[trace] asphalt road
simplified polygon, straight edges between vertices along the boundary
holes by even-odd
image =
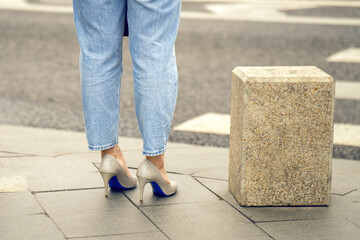
[[[182,19],[176,45],[179,74],[179,89],[173,124],[175,126],[192,118],[208,112],[230,113],[230,97],[231,71],[235,66],[296,65],[315,65],[329,74],[339,81],[344,80],[360,82],[360,63],[337,63],[327,62],[326,58],[334,53],[350,47],[360,47],[360,26],[281,23]],[[84,131],[78,63],[79,46],[76,37],[72,14],[0,10],[0,124],[10,124],[80,131]],[[131,61],[126,37],[124,44],[124,71],[121,91],[119,132],[121,136],[140,137],[134,108],[133,87],[131,68]],[[224,147],[229,145],[229,135],[224,135],[175,131],[171,130],[169,141]],[[360,124],[360,102],[355,100],[346,100],[336,99],[335,123]],[[287,11],[287,14],[297,16],[326,16],[359,18],[359,8],[324,7],[316,9]],[[360,151],[358,147],[335,146],[334,156],[351,159],[360,159]],[[192,11],[206,11],[201,3],[191,3],[183,2],[183,10]]]

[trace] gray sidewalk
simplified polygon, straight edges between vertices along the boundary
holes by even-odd
[[[327,207],[243,207],[239,206],[228,190],[228,149],[175,143],[168,143],[166,155],[166,166],[169,177],[179,183],[178,191],[174,196],[166,198],[153,196],[151,185],[146,185],[143,204],[139,202],[138,188],[121,192],[110,191],[109,198],[104,197],[103,183],[97,168],[100,158],[99,152],[88,151],[84,133],[6,125],[0,125],[0,239],[7,239],[154,239],[333,239],[360,239],[360,161],[333,159],[333,167],[331,205]],[[120,144],[131,172],[135,174],[137,166],[143,158],[141,154],[142,139],[120,137]]]

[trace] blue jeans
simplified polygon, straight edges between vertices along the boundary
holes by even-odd
[[[80,72],[82,103],[84,114],[85,129],[89,150],[96,150],[108,149],[118,144],[118,130],[120,103],[121,75],[123,71],[122,62],[122,44],[126,11],[129,30],[129,46],[132,59],[134,86],[135,109],[140,132],[143,140],[142,154],[146,156],[155,156],[165,152],[176,103],[178,90],[178,77],[175,54],[175,42],[179,26],[181,6],[181,0],[73,0],[74,16],[77,36],[80,47],[79,66]]]

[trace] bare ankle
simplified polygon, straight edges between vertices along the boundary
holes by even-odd
[[[114,146],[108,149],[101,150],[101,156],[102,158],[105,154],[109,154],[115,157],[116,158],[123,158],[123,155],[121,150],[119,146],[117,145],[115,146]]]
[[[146,158],[152,162],[158,169],[163,169],[164,167],[164,153],[159,155],[153,156],[146,156]]]

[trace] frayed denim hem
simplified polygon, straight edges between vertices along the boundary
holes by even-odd
[[[119,140],[118,139],[114,142],[106,145],[98,146],[90,146],[89,144],[88,148],[93,151],[100,150],[108,149],[112,147],[117,145]]]
[[[154,156],[159,155],[165,152],[166,150],[166,148],[163,149],[158,151],[154,151],[150,152],[144,151],[141,153],[145,156]]]

